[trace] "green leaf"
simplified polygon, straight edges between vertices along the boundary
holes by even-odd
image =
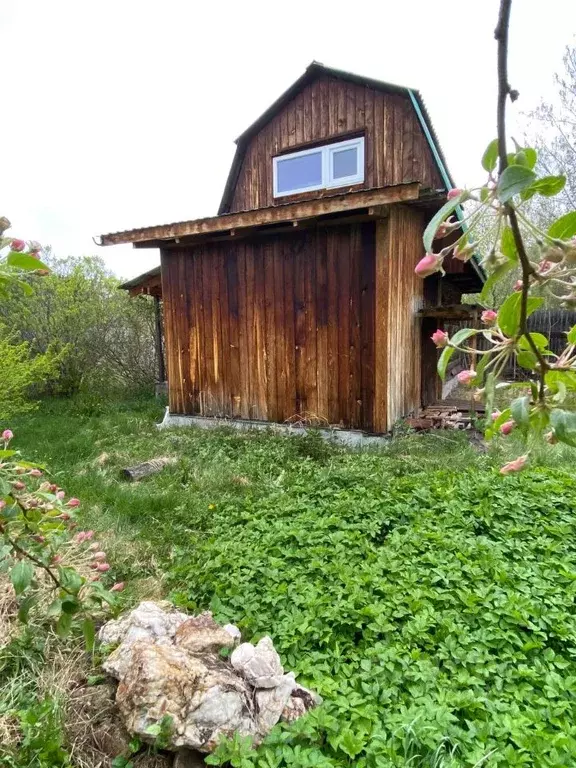
[[[531,351],[519,351],[516,356],[517,363],[522,367],[529,370],[534,370],[538,362],[536,355]]]
[[[512,337],[519,331],[521,308],[521,292],[515,292],[508,297],[501,306],[498,312],[498,317],[497,321],[498,325],[505,335]],[[543,304],[544,299],[540,297],[529,297],[527,301],[527,312],[526,316],[528,317]]]
[[[559,217],[549,228],[547,233],[550,238],[563,240],[567,240],[576,235],[576,210]]]
[[[68,614],[73,615],[80,610],[80,606],[79,601],[71,597],[68,597],[62,600],[62,611]]]
[[[512,261],[510,261],[498,266],[490,275],[485,282],[480,295],[480,301],[483,303],[487,302],[490,298],[490,293],[498,281],[507,273],[513,269],[515,265]]]
[[[503,410],[495,421],[490,424],[487,428],[485,432],[485,436],[486,440],[489,440],[499,433],[500,427],[506,422],[510,420],[511,416],[511,412],[510,408],[508,408]],[[487,414],[487,418],[491,418],[491,414]]]
[[[82,629],[85,641],[87,651],[91,652],[94,648],[95,642],[95,626],[93,621],[89,618],[85,618],[82,625]]]
[[[446,202],[430,221],[425,230],[423,237],[424,246],[427,253],[432,251],[434,238],[437,230],[441,223],[451,215],[459,205],[468,198],[468,192],[464,190],[459,196]]]
[[[528,168],[533,169],[537,163],[538,153],[534,148],[527,147],[523,149],[524,155],[526,159],[525,163]]]
[[[38,259],[29,254],[13,251],[8,254],[6,261],[9,266],[21,269],[28,271],[32,271],[40,269],[48,270],[48,267]]]
[[[365,746],[365,742],[364,738],[354,733],[347,728],[338,740],[339,744],[338,745],[341,750],[352,759],[362,752]]]
[[[27,623],[30,610],[34,605],[38,603],[39,597],[35,595],[29,595],[21,602],[18,612],[18,619],[23,623]]]
[[[576,344],[576,325],[574,325],[567,333],[567,340],[569,344]]]
[[[552,392],[558,392],[561,384],[569,390],[572,391],[576,391],[576,372],[571,371],[549,370],[545,376],[545,382]]]
[[[22,594],[30,585],[34,576],[34,566],[27,560],[21,560],[10,570],[10,579],[15,591],[16,595]]]
[[[548,176],[536,180],[525,189],[522,191],[521,196],[523,200],[528,200],[535,194],[539,194],[543,196],[553,196],[559,193],[564,188],[566,181],[566,176]]]
[[[440,377],[444,380],[448,364],[455,351],[454,346],[446,346],[443,350],[437,364],[437,370]],[[460,344],[468,338],[480,332],[476,329],[466,329],[466,328],[458,331],[450,340],[450,344],[456,346]]]
[[[77,594],[82,586],[84,581],[74,568],[68,567],[61,567],[59,570],[60,581],[63,587],[70,592]]]
[[[553,409],[550,414],[550,422],[555,435],[558,440],[576,448],[576,413],[557,409]]]
[[[490,172],[495,169],[498,158],[498,139],[494,139],[488,146],[485,151],[482,157],[482,166],[486,171]]]
[[[72,622],[72,615],[67,613],[62,612],[56,624],[55,630],[59,637],[64,638],[69,634],[71,628]]]
[[[500,244],[500,250],[508,259],[508,260],[514,264],[518,262],[518,255],[513,233],[510,227],[506,226],[503,231]]]
[[[517,194],[527,187],[535,180],[536,176],[533,171],[523,166],[517,165],[513,165],[506,168],[499,176],[497,187],[497,194],[500,201],[504,203],[512,199]]]
[[[525,432],[529,425],[530,417],[530,400],[529,396],[523,396],[512,401],[510,407],[512,418],[519,427]]]
[[[549,342],[548,338],[543,334],[536,332],[530,332],[530,338],[539,350],[545,350],[548,348]],[[532,348],[528,339],[527,335],[523,335],[518,341],[518,347],[523,350],[531,351]]]

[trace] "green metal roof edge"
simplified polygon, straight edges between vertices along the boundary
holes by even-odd
[[[447,189],[451,189],[455,186],[453,181],[450,176],[424,114],[419,100],[414,93],[412,89],[407,90],[423,131],[444,183]],[[484,281],[486,280],[486,275],[483,269],[478,263],[478,255],[474,254],[472,260],[472,265],[479,277]],[[467,233],[468,227],[463,221],[464,215],[462,207],[458,206],[455,211],[457,218],[462,224],[462,230]]]

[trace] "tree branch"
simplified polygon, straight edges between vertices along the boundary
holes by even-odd
[[[513,102],[518,96],[517,92],[512,90],[509,83],[507,66],[508,56],[508,39],[510,16],[512,0],[501,0],[498,23],[494,34],[498,44],[498,89],[497,112],[497,128],[499,159],[499,171],[501,175],[508,165],[506,141],[506,102],[508,95]],[[522,271],[522,285],[519,336],[525,336],[532,351],[539,363],[539,400],[544,403],[545,376],[548,366],[544,357],[532,338],[527,326],[527,315],[528,293],[530,285],[530,276],[536,273],[528,258],[513,203],[509,202],[504,205],[505,212],[509,220],[520,262]]]

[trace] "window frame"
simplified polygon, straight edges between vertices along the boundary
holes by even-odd
[[[359,136],[354,138],[321,145],[310,148],[275,156],[273,158],[273,197],[278,198],[303,193],[363,183],[365,179],[364,154],[364,136]],[[287,191],[278,192],[278,164],[284,160],[321,153],[321,170],[322,179],[321,184],[291,189]],[[357,173],[349,176],[334,179],[332,157],[336,152],[354,147],[357,151]]]

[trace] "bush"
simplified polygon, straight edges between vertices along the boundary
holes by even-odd
[[[65,349],[59,354],[55,354],[49,345],[44,353],[32,356],[29,342],[18,342],[17,334],[8,332],[5,327],[0,326],[0,358],[2,362],[0,369],[0,420],[10,419],[15,414],[34,409],[38,404],[31,399],[32,391],[38,391],[49,382],[54,382],[58,376],[59,368],[65,355]]]
[[[20,339],[29,343],[31,352],[42,355],[50,349],[63,354],[59,357],[59,377],[48,382],[44,394],[68,396],[77,392],[97,392],[104,395],[116,390],[126,391],[153,390],[156,368],[153,303],[148,297],[133,299],[124,291],[117,290],[120,282],[106,270],[101,259],[94,257],[56,259],[48,255],[44,260],[52,271],[44,277],[31,276],[29,280],[34,290],[31,295],[15,288],[0,307],[0,320]]]

